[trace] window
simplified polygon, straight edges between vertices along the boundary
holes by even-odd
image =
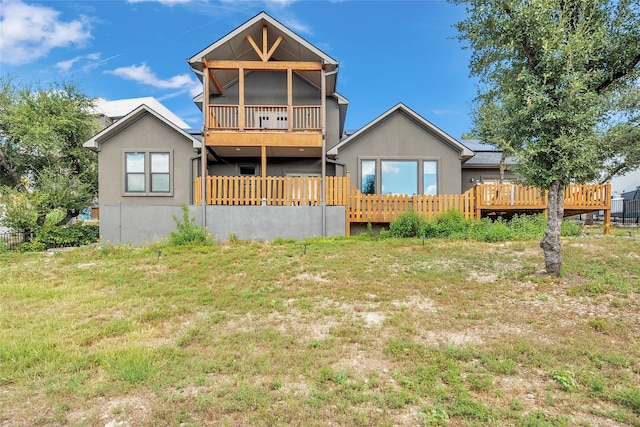
[[[238,165],[238,171],[240,176],[253,176],[257,175],[257,166],[254,164],[242,164]]]
[[[435,195],[438,193],[437,170],[437,161],[429,160],[431,161],[423,161],[423,195]]]
[[[138,193],[144,193],[146,189],[145,182],[145,153],[134,152],[125,154],[126,160],[125,169],[126,173],[125,192]]]
[[[361,192],[364,194],[376,194],[376,160],[362,160],[361,165]]]
[[[169,153],[150,153],[151,186],[151,193],[169,193],[170,191],[169,155]]]
[[[124,159],[125,176],[124,189],[124,193],[131,195],[171,195],[172,188],[171,183],[171,160],[172,154],[169,152],[124,152]]]
[[[363,159],[360,163],[360,189],[363,194],[374,194],[433,195],[438,194],[438,160],[408,159],[379,159]]]
[[[417,161],[395,160],[381,160],[381,184],[382,194],[406,194],[413,195],[418,194],[418,166]]]

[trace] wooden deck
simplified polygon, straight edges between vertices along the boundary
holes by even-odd
[[[518,213],[546,213],[548,197],[540,189],[510,184],[480,184],[460,195],[383,195],[363,194],[350,184],[350,177],[327,177],[324,202],[328,206],[346,206],[346,234],[350,235],[351,223],[390,223],[405,211],[413,210],[428,218],[435,217],[450,209],[459,209],[467,218],[489,216],[506,216]],[[248,177],[208,176],[206,180],[206,203],[213,205],[259,205],[282,206],[321,206],[322,183],[320,177]],[[605,234],[609,229],[611,206],[611,184],[576,184],[566,187],[564,195],[564,215],[568,216],[604,210]],[[194,183],[196,204],[202,204],[201,180],[197,177]]]

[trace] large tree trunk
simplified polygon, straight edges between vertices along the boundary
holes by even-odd
[[[564,200],[564,187],[557,181],[553,181],[548,190],[548,203],[547,207],[548,213],[548,223],[545,236],[540,243],[544,253],[546,274],[560,275],[562,260],[561,246],[560,242],[561,226],[564,210],[563,204]]]

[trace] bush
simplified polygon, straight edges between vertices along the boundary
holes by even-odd
[[[97,242],[99,238],[99,227],[95,225],[85,225],[81,222],[73,224],[59,227],[50,225],[46,225],[35,230],[31,240],[21,245],[19,249],[22,251],[38,251],[58,247],[74,247]]]
[[[425,221],[418,213],[411,211],[403,213],[395,221],[390,224],[388,235],[392,237],[408,237],[447,238],[464,240],[469,239],[490,242],[496,242],[512,240],[529,240],[543,238],[547,225],[546,219],[543,214],[529,215],[516,215],[510,220],[483,218],[479,221],[475,219],[465,219],[464,214],[455,208],[442,213],[440,217]],[[562,221],[561,236],[579,236],[582,232],[582,227],[580,223],[573,221]]]
[[[183,218],[181,222],[174,214],[172,219],[176,222],[177,230],[171,232],[167,242],[168,246],[178,246],[190,244],[210,244],[211,240],[206,228],[199,225],[195,224],[195,218],[189,216],[189,210],[188,206],[184,205],[182,206]]]
[[[582,233],[582,224],[578,222],[569,220],[564,220],[561,224],[561,236],[580,236]]]
[[[482,218],[481,220],[476,222],[472,230],[472,238],[479,241],[492,242],[497,242],[510,240],[514,238],[514,233],[510,224],[500,219],[493,221],[488,218]]]
[[[413,211],[406,211],[398,216],[398,218],[390,224],[389,233],[391,237],[417,237],[421,230],[424,220],[419,214]]]

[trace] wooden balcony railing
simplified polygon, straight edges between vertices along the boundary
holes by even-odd
[[[271,176],[264,179],[260,177],[232,176],[207,176],[206,181],[207,204],[216,205],[258,205],[281,206],[319,206],[321,202],[321,177],[283,177]],[[325,187],[325,203],[329,206],[346,206],[347,202],[349,181],[347,177],[327,177]],[[195,179],[195,203],[200,205],[202,200],[201,181],[199,177]]]
[[[243,110],[237,105],[210,105],[207,126],[208,130],[260,130],[283,131],[305,131],[320,132],[322,125],[321,106],[293,106],[290,112],[288,106],[260,105],[245,106]]]
[[[426,218],[432,218],[450,209],[458,209],[468,218],[475,216],[480,217],[483,212],[496,211],[545,211],[547,206],[547,197],[539,189],[509,184],[495,184],[478,185],[461,195],[386,195],[364,194],[350,184],[350,177],[327,177],[325,188],[325,202],[327,206],[346,206],[347,234],[351,223],[380,222],[393,222],[401,213],[411,210],[419,213]],[[250,177],[208,176],[206,180],[206,203],[213,205],[260,205],[283,206],[320,206],[321,177]],[[565,212],[584,212],[604,210],[606,217],[610,210],[610,184],[577,184],[566,187],[564,195]],[[195,203],[200,205],[202,199],[200,178],[195,179]]]

